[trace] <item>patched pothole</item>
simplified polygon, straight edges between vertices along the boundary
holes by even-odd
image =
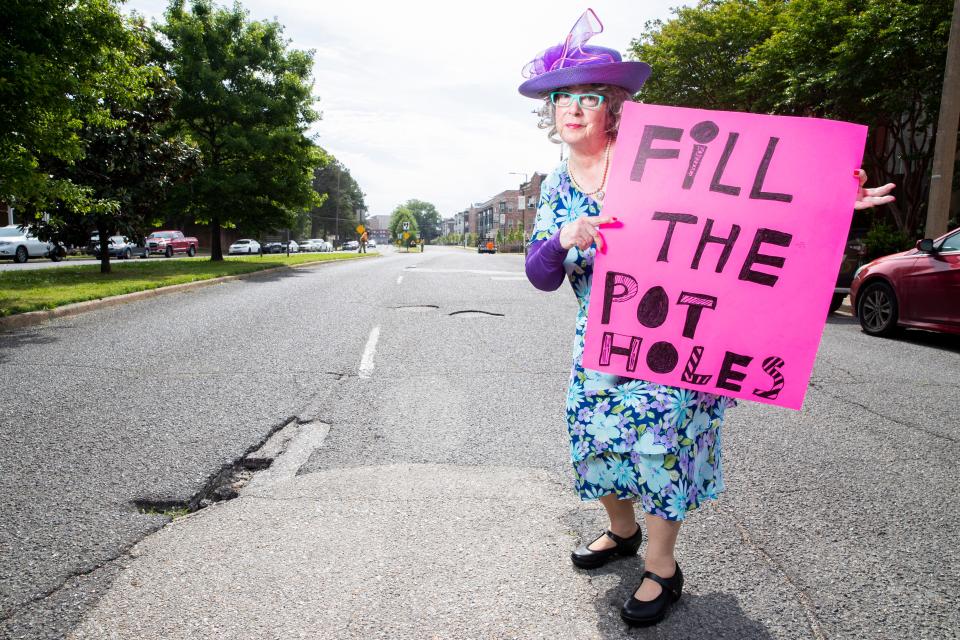
[[[481,310],[475,310],[472,309],[466,310],[455,311],[448,314],[449,316],[484,317],[505,317],[505,314]]]

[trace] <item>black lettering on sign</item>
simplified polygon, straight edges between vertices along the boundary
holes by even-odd
[[[659,221],[668,221],[668,227],[664,237],[664,241],[659,252],[657,262],[668,262],[668,252],[675,228],[678,222],[686,224],[696,224],[698,219],[696,216],[690,214],[661,212],[654,212],[652,219]]]
[[[702,308],[712,309],[716,309],[717,298],[705,294],[682,292],[676,304],[684,305],[688,305],[687,314],[684,327],[682,334],[685,338],[693,339],[701,316]]]
[[[657,373],[664,374],[671,372],[676,367],[678,360],[678,353],[675,347],[670,343],[663,340],[652,345],[649,350],[646,357],[647,365],[650,370]]]
[[[699,144],[694,145],[690,158],[687,171],[682,184],[682,188],[687,190],[691,188],[701,165],[707,148],[707,144],[713,141],[719,132],[719,129],[715,123],[711,121],[704,121],[694,125],[690,132],[691,137]]]
[[[622,335],[609,332],[604,332],[601,342],[601,349],[599,363],[602,366],[609,366],[612,355],[619,355],[627,357],[626,371],[633,372],[636,368],[639,356],[642,339],[635,336],[622,336],[630,339],[629,347],[614,346],[613,341],[615,335]]]
[[[644,129],[630,177],[631,181],[641,182],[647,159],[673,159],[679,157],[679,148],[652,148],[653,141],[658,139],[663,140],[680,141],[683,133],[683,129],[656,125],[646,125]]]
[[[691,264],[692,269],[697,270],[705,248],[708,243],[717,243],[724,246],[715,269],[716,273],[721,273],[733,249],[741,229],[739,225],[733,224],[729,236],[725,238],[711,235],[714,220],[708,218],[702,233],[700,241]]]
[[[765,391],[758,389],[753,390],[753,395],[772,400],[777,398],[784,386],[785,380],[783,374],[778,370],[786,364],[781,357],[772,356],[767,358],[763,361],[762,370],[772,377],[773,384],[771,388]]]
[[[761,244],[772,244],[788,248],[792,240],[792,234],[769,229],[761,228],[757,230],[751,248],[739,274],[739,279],[752,282],[766,286],[773,287],[778,280],[778,276],[756,271],[751,268],[754,264],[762,264],[778,268],[782,268],[785,262],[785,258],[778,256],[772,256],[760,253]]]
[[[712,375],[708,375],[698,374],[696,370],[702,358],[704,350],[704,346],[694,346],[688,360],[681,378],[683,382],[698,385],[704,385],[711,379]]]
[[[637,310],[637,318],[640,323],[649,328],[655,328],[661,326],[666,319],[668,312],[669,299],[663,287],[655,286],[649,289],[640,300]]]
[[[710,187],[710,191],[736,196],[740,194],[741,187],[725,185],[720,182],[728,162],[737,143],[740,134],[736,132],[731,132],[728,136],[727,142],[713,176]]]
[[[610,313],[613,302],[620,302],[628,300],[634,297],[638,291],[638,285],[636,279],[629,275],[613,271],[609,271],[606,275],[603,302],[603,309],[601,323],[608,324],[610,320]]]
[[[762,191],[764,181],[771,161],[777,145],[780,139],[776,137],[770,137],[766,150],[757,171],[753,185],[749,197],[752,199],[770,200],[788,203],[792,201],[793,196],[789,194]]]
[[[735,352],[726,351],[717,380],[716,387],[734,391],[741,391],[741,386],[736,383],[742,381],[746,378],[746,373],[734,369],[734,367],[747,367],[753,359],[752,357],[734,353]]]

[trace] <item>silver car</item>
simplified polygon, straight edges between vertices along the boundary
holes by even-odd
[[[0,258],[12,258],[15,263],[25,263],[30,258],[49,258],[54,261],[61,261],[65,256],[65,251],[62,246],[49,242],[40,240],[34,235],[17,225],[0,227]]]

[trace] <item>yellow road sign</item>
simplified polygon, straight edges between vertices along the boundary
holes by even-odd
[[[405,240],[409,238],[410,237],[410,233],[408,232],[404,232],[403,237]]]
[[[357,233],[360,234],[364,233],[365,229],[364,225],[358,225],[356,228]]]

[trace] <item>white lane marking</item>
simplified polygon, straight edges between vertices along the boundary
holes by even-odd
[[[371,332],[363,352],[359,369],[359,378],[370,378],[374,368],[374,356],[379,335],[380,327],[378,326],[373,328]]]
[[[526,275],[516,275],[514,276],[499,277],[495,276],[491,277],[491,280],[496,281],[523,281],[527,280]]]
[[[401,284],[402,280],[403,280],[403,276],[401,274],[399,277],[398,275],[397,283],[398,285]]]
[[[296,432],[281,453],[274,461],[269,468],[255,474],[252,480],[243,490],[244,494],[256,494],[257,490],[267,489],[280,482],[294,477],[302,465],[306,463],[313,451],[322,446],[329,432],[329,425],[319,421],[313,421],[296,426]]]
[[[445,273],[449,274],[466,273],[482,275],[508,276],[519,275],[525,275],[525,272],[514,271],[496,270],[466,269],[442,269],[418,268],[414,271],[418,273]],[[411,270],[408,266],[407,270]]]

